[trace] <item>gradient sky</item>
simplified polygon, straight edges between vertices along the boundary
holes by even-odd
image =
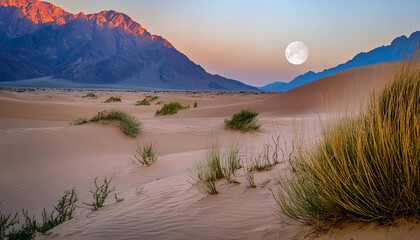
[[[238,80],[256,86],[260,86],[276,81],[290,82],[295,77],[310,70],[317,72],[337,65],[351,59],[357,53],[370,50],[378,46],[387,45],[395,38],[402,35],[408,35],[420,29],[420,0],[349,0],[345,1],[323,0],[175,0],[49,0],[54,4],[72,13],[83,12],[87,14],[107,10],[114,10],[125,13],[138,22],[151,33],[165,37],[180,51],[209,72]],[[293,41],[302,41],[309,47],[309,58],[304,64],[297,66],[288,63],[284,55],[285,47]]]

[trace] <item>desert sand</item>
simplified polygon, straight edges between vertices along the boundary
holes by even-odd
[[[118,204],[111,195],[104,207],[95,212],[79,207],[75,218],[55,228],[47,236],[38,235],[36,239],[312,239],[420,239],[420,224],[401,222],[389,227],[373,224],[347,223],[323,233],[312,233],[312,228],[278,215],[275,201],[267,187],[274,185],[277,175],[286,174],[287,160],[269,171],[256,173],[257,189],[246,188],[242,170],[237,171],[240,184],[229,184],[224,179],[217,182],[219,194],[205,197],[189,184],[187,170],[198,160],[203,158],[213,141],[219,140],[223,149],[233,142],[241,143],[241,157],[245,158],[250,151],[257,151],[276,134],[282,133],[286,142],[291,142],[295,131],[303,133],[307,142],[319,133],[320,119],[327,119],[341,112],[358,108],[373,90],[382,88],[392,76],[392,64],[381,64],[351,69],[283,93],[262,93],[124,92],[94,91],[98,99],[82,98],[88,91],[41,90],[18,92],[4,89],[0,91],[0,206],[1,212],[13,212],[28,209],[30,214],[40,215],[43,208],[50,209],[67,189],[75,187],[79,198],[78,205],[91,199],[90,191],[95,177],[114,176],[111,185],[115,187],[117,195],[126,199]],[[144,124],[141,133],[135,138],[125,136],[112,124],[107,125],[92,123],[80,126],[69,125],[72,120],[82,117],[90,117],[105,109],[116,109],[131,113]],[[263,127],[258,132],[245,134],[225,129],[223,123],[224,119],[246,107],[260,112],[259,119]],[[135,102],[143,99],[145,95],[159,96],[158,100],[163,102],[178,101],[185,105],[198,103],[198,108],[189,108],[171,116],[155,117],[155,112],[162,107],[154,103],[150,106],[135,106]],[[155,141],[159,157],[159,161],[149,167],[134,167],[130,162],[137,146]],[[122,96],[122,103],[103,103],[109,96]],[[136,194],[137,187],[142,187],[147,191],[143,194]]]

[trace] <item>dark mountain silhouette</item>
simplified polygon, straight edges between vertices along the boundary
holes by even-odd
[[[415,31],[408,39],[405,35],[394,39],[390,45],[376,48],[366,53],[365,52],[357,54],[353,59],[343,64],[341,64],[333,68],[327,69],[321,72],[316,73],[311,71],[297,77],[289,83],[281,82],[275,82],[259,88],[261,90],[267,91],[282,92],[286,91],[331,75],[344,70],[356,67],[384,62],[398,61],[410,58],[414,50],[419,43],[420,39],[420,31]]]
[[[99,13],[86,15],[82,13],[75,15],[67,12],[50,3],[33,0],[0,0],[0,81],[9,81],[42,77],[47,76],[53,76],[53,81],[70,80],[78,83],[101,84],[122,84],[126,86],[182,90],[216,90],[239,91],[256,91],[257,89],[237,81],[210,74],[179,51],[169,42],[161,36],[153,35],[125,14],[113,11],[104,11]]]

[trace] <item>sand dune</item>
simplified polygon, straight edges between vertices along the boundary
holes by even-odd
[[[220,194],[206,198],[188,183],[187,170],[198,159],[202,158],[214,139],[219,139],[223,148],[238,140],[242,145],[242,159],[250,149],[257,149],[274,134],[281,131],[289,141],[295,128],[306,127],[311,129],[309,138],[318,131],[311,128],[319,125],[318,114],[337,111],[345,100],[351,98],[353,103],[359,104],[363,96],[384,85],[392,74],[391,63],[348,70],[284,93],[166,93],[96,92],[98,99],[82,98],[87,92],[53,90],[18,93],[4,90],[0,91],[0,209],[4,212],[14,212],[26,207],[33,214],[38,214],[45,206],[49,210],[66,189],[76,186],[80,201],[90,201],[89,190],[95,177],[114,176],[112,184],[119,196],[126,200],[116,204],[112,196],[105,207],[95,212],[78,208],[78,216],[52,230],[50,235],[38,236],[39,239],[294,239],[311,238],[309,227],[285,219],[281,222],[275,212],[276,205],[270,193],[265,186],[270,184],[277,174],[282,174],[285,164],[279,164],[273,170],[256,174],[257,189],[245,188],[242,171],[238,170],[240,185],[232,185],[223,180],[217,183]],[[420,237],[420,226],[403,224],[385,228],[373,225],[363,226],[355,224],[343,226],[342,230],[332,230],[328,237],[339,239],[415,239]],[[75,127],[69,124],[73,119],[91,116],[104,109],[117,109],[132,113],[145,125],[137,138],[126,137],[114,125],[90,124]],[[244,108],[251,108],[260,112],[260,121],[264,124],[258,133],[241,134],[223,128],[223,119]],[[149,106],[134,106],[135,102],[142,99],[148,94],[160,96],[158,100],[163,102],[178,101],[185,105],[198,103],[198,108],[185,109],[173,116],[154,117],[154,112],[162,106],[153,104]],[[130,159],[135,151],[137,143],[141,144],[156,142],[160,161],[150,167],[134,168],[130,163]],[[103,103],[109,96],[122,96],[122,103]],[[142,195],[134,194],[140,185],[148,191]],[[324,104],[335,102],[335,106]]]

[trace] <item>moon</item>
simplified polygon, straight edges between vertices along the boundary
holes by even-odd
[[[309,53],[307,46],[303,43],[298,41],[297,41],[290,43],[287,47],[285,53],[287,60],[291,63],[295,65],[299,65],[303,63],[307,60]]]

